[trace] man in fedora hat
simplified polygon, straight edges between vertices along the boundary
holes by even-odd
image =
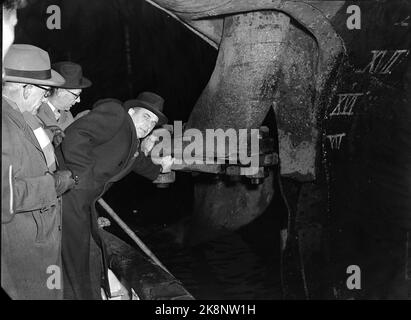
[[[160,173],[169,171],[174,159],[165,156],[158,165],[153,163],[141,150],[140,139],[146,138],[156,125],[161,125],[167,123],[167,118],[162,112],[164,100],[159,96],[150,92],[144,92],[139,95],[137,99],[128,101],[123,104],[119,101],[114,99],[107,99],[98,101],[87,115],[76,121],[66,129],[66,135],[61,145],[62,162],[78,177],[78,183],[74,189],[64,195],[63,202],[63,228],[62,251],[65,281],[66,285],[64,291],[66,299],[99,299],[101,283],[93,286],[91,278],[90,263],[90,247],[96,243],[101,249],[103,270],[102,274],[103,286],[110,295],[107,280],[107,256],[105,247],[100,238],[97,222],[96,202],[108,189],[111,185],[133,171],[151,180],[155,180]]]
[[[58,145],[64,136],[63,131],[74,121],[89,112],[89,109],[77,114],[74,119],[70,111],[70,110],[75,104],[80,102],[80,95],[83,89],[91,86],[91,81],[84,77],[83,78],[82,67],[78,64],[68,61],[64,61],[53,64],[51,67],[64,77],[65,83],[57,87],[52,88],[49,96],[48,96],[40,107],[37,115],[43,124],[50,138]]]
[[[61,241],[61,195],[75,184],[70,171],[56,171],[56,164],[54,150],[49,139],[35,117],[38,108],[49,87],[63,84],[64,80],[58,73],[51,69],[49,57],[45,50],[29,45],[12,45],[5,58],[4,65],[5,72],[2,103],[2,205],[1,280],[3,289],[14,299],[57,299],[62,297],[62,283],[60,277],[61,255],[60,251]],[[54,280],[50,278],[52,272],[56,272]]]

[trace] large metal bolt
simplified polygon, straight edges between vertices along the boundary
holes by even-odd
[[[259,129],[259,139],[261,139],[265,137],[268,137],[269,135],[269,128],[266,126],[261,126]]]
[[[170,171],[172,172],[159,174],[159,175],[156,180],[153,181],[153,183],[157,185],[158,188],[165,188],[169,187],[170,184],[175,182],[175,173],[174,171]]]
[[[265,179],[257,178],[251,178],[250,181],[250,183],[254,185],[258,185],[262,183],[264,180]]]
[[[264,167],[259,167],[257,173],[252,175],[247,175],[246,177],[250,179],[250,183],[255,185],[257,184],[261,184],[268,175],[268,173],[265,169]]]
[[[265,154],[261,157],[260,158],[260,165],[263,166],[271,166],[278,165],[279,161],[278,153],[274,152],[273,153],[269,153]]]

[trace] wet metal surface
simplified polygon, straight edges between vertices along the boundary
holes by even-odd
[[[211,128],[258,129],[266,116],[275,98],[275,92],[271,89],[276,86],[277,80],[275,76],[280,68],[280,57],[283,51],[284,41],[289,25],[289,19],[284,14],[269,12],[255,12],[228,17],[225,21],[223,40],[221,44],[215,69],[209,83],[198,100],[187,123],[186,128],[193,127],[202,130]],[[195,215],[193,232],[197,237],[210,235],[209,230],[233,230],[251,221],[267,207],[273,195],[272,179],[268,178],[254,190],[242,183],[228,185],[221,181],[211,185],[198,183],[195,187]]]

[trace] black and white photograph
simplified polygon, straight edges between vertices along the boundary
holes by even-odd
[[[2,0],[2,73],[1,288],[5,300],[102,300],[134,300],[132,309],[149,305],[147,319],[213,319],[242,316],[252,319],[262,313],[259,302],[309,300],[411,300],[411,0]]]

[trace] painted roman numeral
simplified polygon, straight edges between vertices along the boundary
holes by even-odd
[[[359,73],[363,73],[367,72],[371,74],[390,74],[395,67],[409,54],[409,50],[397,50],[393,51],[389,50],[373,50],[371,51],[373,55],[372,59],[368,65],[362,70],[358,71]]]
[[[330,116],[349,116],[353,115],[353,109],[359,97],[363,96],[365,94],[361,93],[348,93],[344,94],[338,94],[338,104],[330,114]]]
[[[329,138],[331,149],[334,150],[339,150],[340,148],[343,137],[346,136],[346,133],[340,133],[342,134],[328,135],[327,136],[328,140]]]

